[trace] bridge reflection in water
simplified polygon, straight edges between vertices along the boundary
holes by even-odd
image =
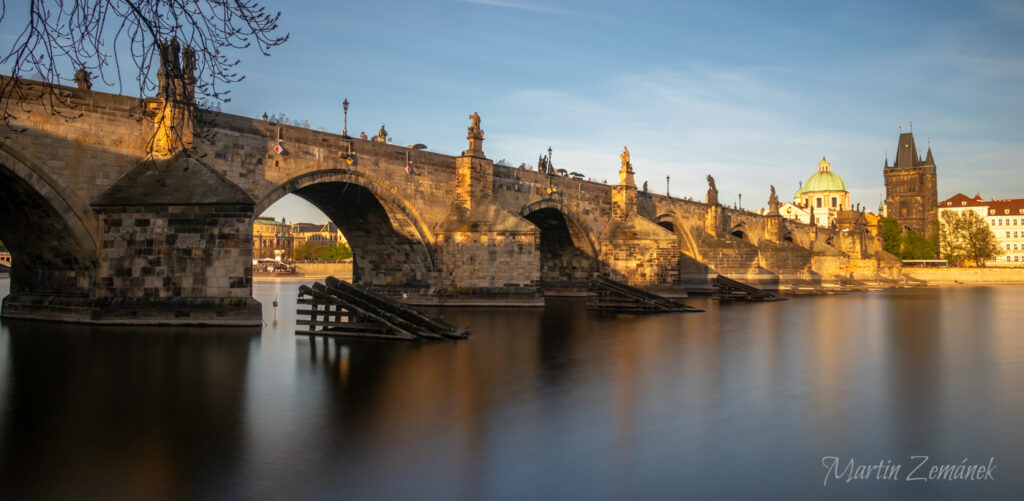
[[[1018,335],[1024,289],[910,289],[794,299],[776,303],[725,305],[689,299],[709,312],[699,315],[617,316],[588,312],[578,300],[554,300],[546,310],[439,309],[452,324],[472,327],[474,338],[460,343],[394,344],[359,341],[313,345],[293,335],[296,282],[259,282],[254,290],[269,324],[258,333],[223,329],[163,329],[138,335],[138,330],[5,321],[0,332],[0,486],[14,497],[319,498],[606,498],[610,497],[799,498],[822,489],[822,456],[908,463],[910,454],[928,454],[940,462],[995,460],[1005,473],[997,482],[952,483],[862,482],[827,487],[828,498],[955,499],[1016,495],[1024,485],[1016,473],[1024,463],[1024,436],[1017,432],[1024,409],[1018,386],[1024,375],[1024,338]]]

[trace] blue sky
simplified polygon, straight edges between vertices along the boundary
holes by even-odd
[[[854,202],[876,208],[883,186],[881,168],[885,152],[895,150],[899,124],[912,121],[920,148],[931,142],[938,167],[940,200],[960,192],[1000,198],[1023,197],[1024,117],[1024,3],[999,1],[951,2],[666,2],[490,0],[381,1],[375,2],[264,2],[269,9],[282,11],[282,28],[292,39],[267,57],[245,51],[240,69],[248,78],[235,86],[224,111],[249,116],[284,113],[330,131],[342,131],[341,99],[350,99],[349,132],[375,131],[383,122],[398,143],[426,143],[433,151],[455,154],[463,149],[467,114],[478,111],[487,134],[484,150],[491,159],[533,163],[550,145],[555,166],[613,182],[622,145],[629,146],[639,182],[649,178],[652,191],[665,192],[665,175],[671,176],[672,194],[700,197],[706,189],[705,174],[715,175],[723,202],[733,203],[742,192],[744,208],[764,206],[772,183],[785,200],[812,173],[823,154],[846,181]],[[290,200],[272,207],[271,214],[297,219],[323,218]]]

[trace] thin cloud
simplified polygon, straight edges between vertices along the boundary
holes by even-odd
[[[541,13],[565,15],[570,15],[572,12],[540,6],[518,2],[514,2],[501,0],[459,0],[466,3],[522,10]]]

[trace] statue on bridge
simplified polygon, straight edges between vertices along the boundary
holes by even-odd
[[[706,199],[706,203],[709,205],[718,205],[718,191],[713,177],[709,174],[707,176],[707,180],[709,184],[709,188],[707,192]]]
[[[768,202],[769,210],[768,215],[778,215],[779,213],[780,202],[777,196],[776,191],[773,185],[770,185],[770,196]]]
[[[378,141],[381,142],[385,142],[388,134],[383,123],[378,133]]]
[[[620,156],[621,162],[621,168],[619,172],[620,181],[620,185],[633,187],[635,188],[634,172],[630,160],[630,154],[628,148],[624,146],[623,152]]]
[[[84,66],[75,72],[74,76],[74,80],[78,89],[85,90],[91,90],[91,76],[90,72],[86,70]]]
[[[473,114],[468,116],[471,120],[471,125],[468,129],[469,136],[472,138],[482,138],[484,132],[480,126],[480,116],[475,111]]]

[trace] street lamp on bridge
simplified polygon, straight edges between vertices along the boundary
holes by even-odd
[[[349,103],[346,97],[343,102],[344,116],[343,137],[348,137],[347,132],[347,112],[349,107]]]

